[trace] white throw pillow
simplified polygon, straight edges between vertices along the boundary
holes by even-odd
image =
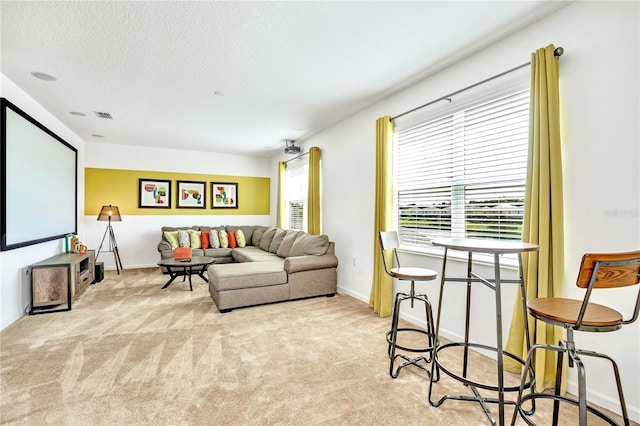
[[[219,241],[218,233],[215,229],[211,229],[210,236],[210,248],[211,248],[215,249],[220,248],[220,239]]]

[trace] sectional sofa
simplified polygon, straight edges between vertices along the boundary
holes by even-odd
[[[162,238],[158,245],[158,250],[162,259],[173,257],[173,250],[180,242],[175,240],[176,235],[182,237],[182,245],[190,244],[193,256],[204,256],[213,257],[216,261],[207,270],[210,294],[220,312],[228,312],[235,308],[319,296],[333,296],[337,291],[337,273],[338,259],[335,255],[335,244],[325,235],[315,236],[302,232],[263,226],[194,226],[186,228],[162,227]]]

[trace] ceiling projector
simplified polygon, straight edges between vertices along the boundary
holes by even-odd
[[[297,154],[301,152],[301,148],[298,146],[294,146],[295,141],[291,140],[285,140],[286,146],[284,150],[285,155],[286,154]]]

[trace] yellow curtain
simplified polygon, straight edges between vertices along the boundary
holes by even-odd
[[[285,187],[285,182],[286,162],[278,162],[278,177],[277,200],[277,211],[276,226],[282,229],[286,228],[286,212]]]
[[[321,190],[320,181],[320,148],[316,147],[311,147],[309,151],[309,162],[308,185],[308,227],[307,232],[312,235],[321,235],[321,221],[320,194]]]
[[[559,297],[563,288],[564,270],[563,182],[562,175],[559,106],[559,70],[558,57],[554,56],[554,45],[539,49],[532,55],[529,151],[523,234],[523,241],[535,243],[541,247],[536,255],[524,255],[523,271],[528,299],[539,297]],[[526,359],[527,349],[525,337],[521,299],[519,293],[514,308],[508,343],[505,349]],[[555,367],[556,353],[552,351],[537,351],[535,361],[536,382],[542,389],[553,388],[555,384]],[[535,320],[529,316],[529,324],[534,343],[556,344],[564,338],[564,330]],[[521,366],[510,361],[507,366],[511,371],[520,372]],[[563,392],[566,387],[563,383]]]
[[[392,120],[388,115],[376,120],[376,172],[375,205],[374,234],[373,280],[369,304],[380,317],[386,317],[392,314],[392,301],[393,297],[392,278],[385,273],[379,239],[379,232],[391,230],[392,225],[393,169],[393,136],[394,128]],[[391,253],[388,253],[387,263],[391,264]]]

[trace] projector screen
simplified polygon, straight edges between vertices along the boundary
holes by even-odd
[[[0,250],[5,251],[60,238],[69,233],[77,233],[77,150],[10,102],[1,97],[1,140],[0,153],[1,199],[2,203],[0,215],[1,227],[1,243]]]

